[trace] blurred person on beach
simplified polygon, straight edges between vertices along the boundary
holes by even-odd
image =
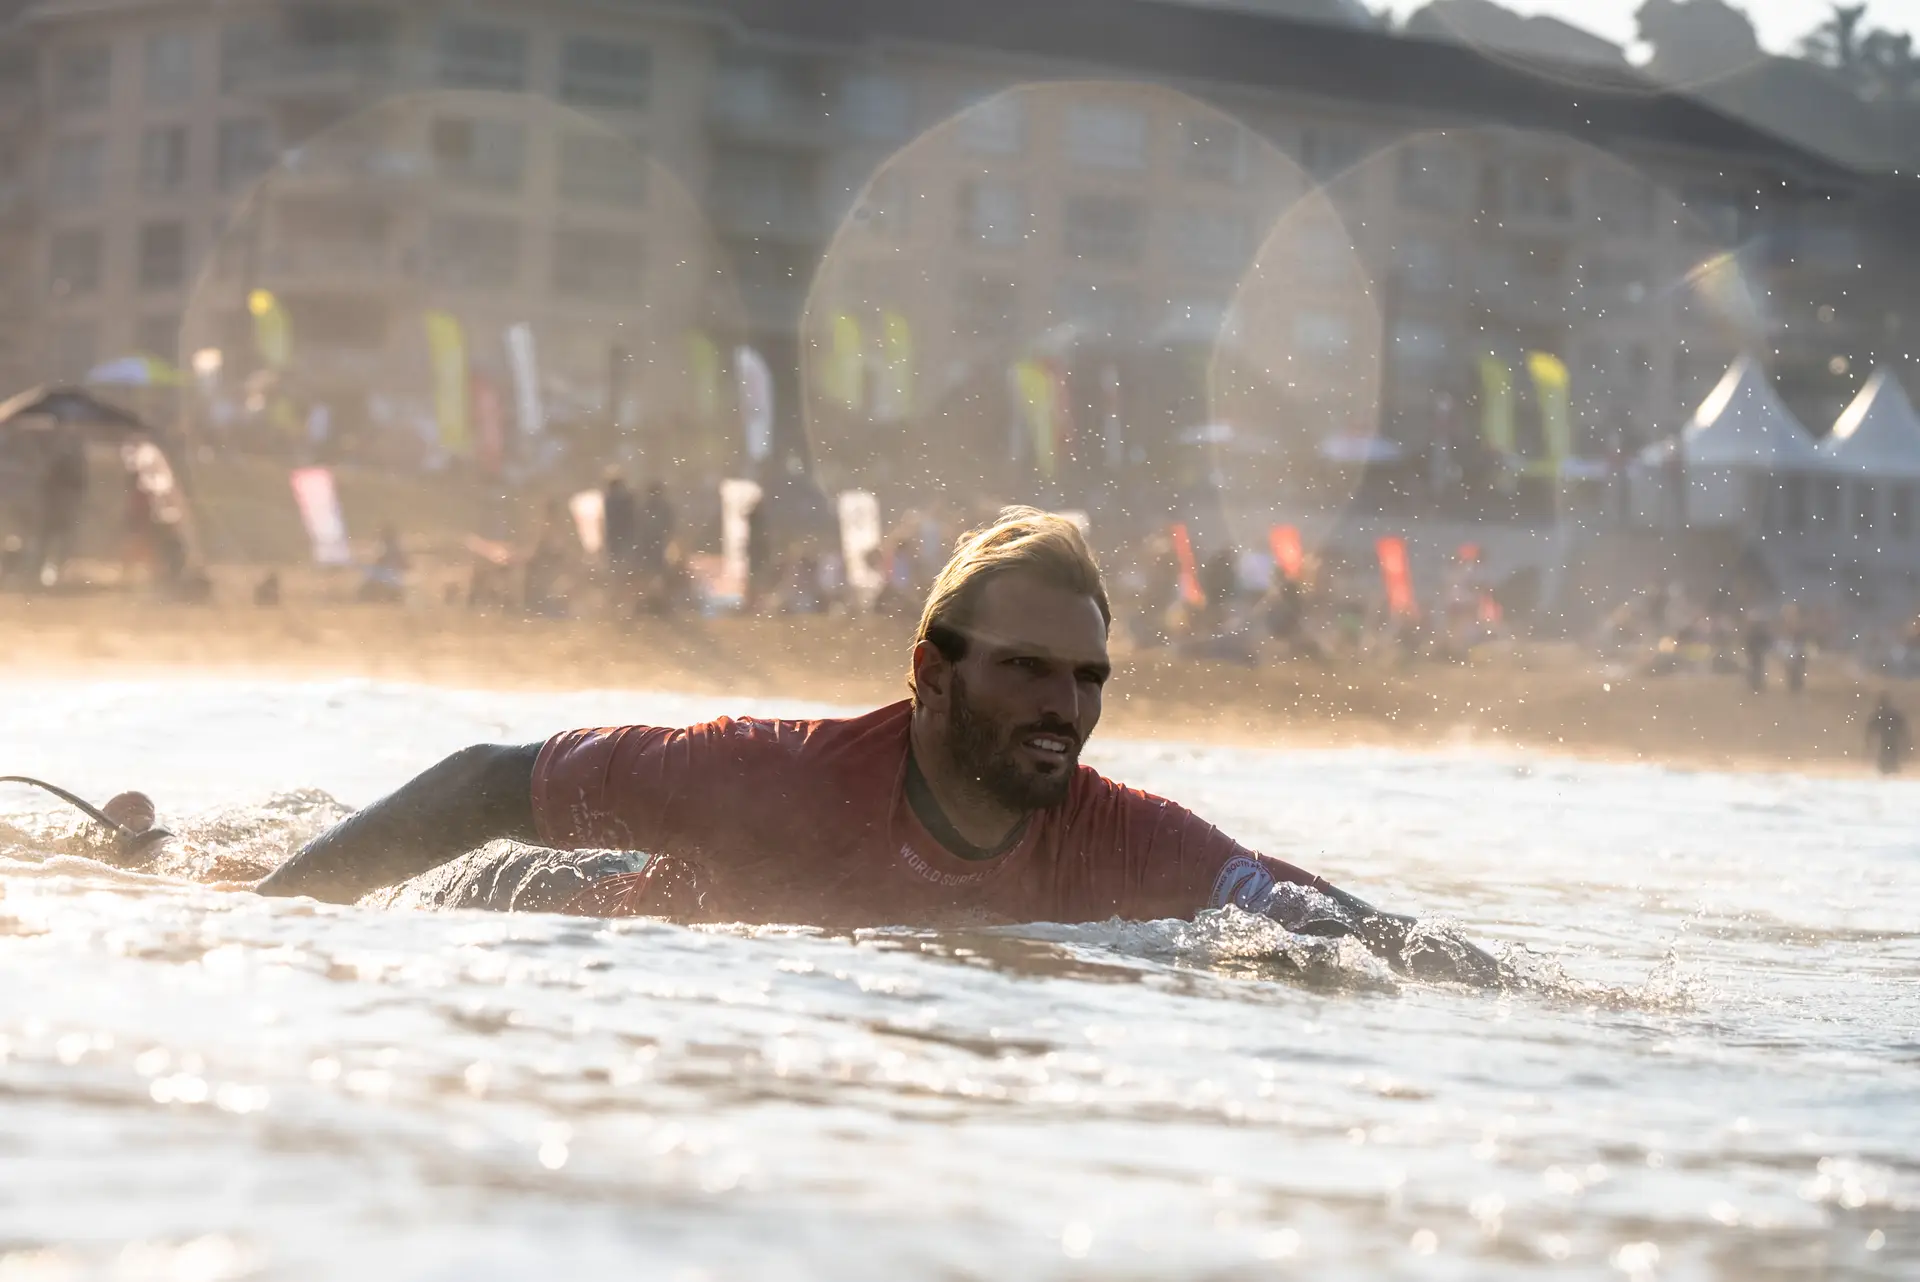
[[[1757,613],[1749,619],[1744,639],[1744,645],[1749,689],[1755,693],[1762,693],[1766,690],[1767,674],[1767,659],[1774,645],[1774,637],[1766,619]]]
[[[564,590],[564,578],[569,544],[574,538],[566,506],[559,498],[546,501],[540,531],[525,559],[522,582],[522,601],[524,612],[538,617],[564,618],[568,611]]]
[[[638,523],[637,501],[619,466],[611,466],[606,471],[601,493],[603,516],[603,546],[611,577],[623,596],[631,593],[633,582],[637,577]]]
[[[377,554],[364,573],[358,592],[358,600],[368,603],[397,604],[405,599],[406,579],[411,564],[396,526],[389,521],[381,527]]]
[[[70,433],[59,438],[42,474],[38,518],[29,568],[40,586],[51,588],[60,581],[73,546],[87,487],[87,463],[84,444]]]
[[[500,838],[580,855],[556,874],[548,858],[540,906],[584,915],[844,925],[1181,919],[1224,907],[1267,916],[1298,933],[1356,936],[1396,966],[1419,974],[1492,981],[1499,964],[1471,944],[1382,911],[1294,865],[1250,851],[1176,803],[1116,784],[1079,760],[1099,720],[1108,679],[1111,612],[1098,564],[1071,522],[1030,508],[1013,508],[963,540],[929,592],[912,650],[907,699],[861,716],[807,721],[732,717],[686,728],[639,726],[569,731],[529,746],[477,745],[459,752],[310,842],[258,886],[263,894],[345,901],[434,869]],[[645,851],[644,862],[606,855]]]
[[[1886,777],[1900,773],[1905,756],[1912,743],[1908,719],[1892,702],[1889,695],[1881,693],[1866,726],[1866,737],[1869,745],[1875,752],[1878,771]]]
[[[649,613],[664,615],[671,612],[674,595],[671,582],[670,559],[679,517],[663,483],[656,480],[649,483],[644,499],[638,507],[635,518],[633,563],[641,594],[641,608]]]

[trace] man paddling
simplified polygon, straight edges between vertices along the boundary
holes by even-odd
[[[1398,966],[1486,981],[1498,966],[1477,948],[1420,931],[1411,919],[1383,913],[1292,864],[1252,853],[1175,803],[1111,782],[1078,760],[1098,721],[1111,667],[1106,643],[1112,615],[1099,570],[1080,532],[1064,518],[1016,507],[965,539],[932,588],[913,647],[909,700],[855,718],[797,721],[728,718],[683,729],[640,726],[565,732],[540,745],[468,747],[314,840],[259,884],[261,893],[346,901],[425,872],[498,838],[561,850],[650,852],[644,870],[593,877],[561,907],[581,914],[853,926],[1182,918],[1231,904],[1313,934],[1356,934]]]

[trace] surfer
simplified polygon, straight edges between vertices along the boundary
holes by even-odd
[[[639,726],[568,731],[538,745],[468,747],[317,837],[259,884],[260,893],[345,902],[436,868],[499,838],[557,851],[649,851],[645,866],[583,854],[577,892],[555,906],[578,914],[851,926],[1182,918],[1231,904],[1309,934],[1355,935],[1399,967],[1490,980],[1498,967],[1484,952],[1374,907],[1295,865],[1248,850],[1176,803],[1112,782],[1078,760],[1099,720],[1109,674],[1110,605],[1093,555],[1071,522],[1030,508],[1013,508],[964,540],[929,592],[912,652],[908,700],[858,717],[806,721],[728,718],[686,728]]]

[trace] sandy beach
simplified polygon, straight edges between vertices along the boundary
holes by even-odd
[[[777,617],[622,621],[512,619],[444,607],[408,608],[297,600],[274,610],[234,604],[190,606],[103,595],[67,597],[0,596],[0,660],[9,676],[122,677],[183,673],[313,678],[361,677],[469,688],[543,691],[625,689],[772,696],[871,706],[901,697],[912,622],[905,618]],[[1862,743],[1864,718],[1885,682],[1862,680],[1838,659],[1816,661],[1805,693],[1792,697],[1776,681],[1765,694],[1750,693],[1740,677],[1721,675],[1642,677],[1563,645],[1522,644],[1460,664],[1423,663],[1409,668],[1375,655],[1312,663],[1271,650],[1258,668],[1183,659],[1163,651],[1117,649],[1103,735],[1281,746],[1384,746],[1429,749],[1475,745],[1715,768],[1858,772],[1870,765]]]

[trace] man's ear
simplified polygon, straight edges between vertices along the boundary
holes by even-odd
[[[946,707],[950,688],[952,665],[933,643],[924,639],[916,643],[912,656],[914,683],[918,704],[942,712]]]

